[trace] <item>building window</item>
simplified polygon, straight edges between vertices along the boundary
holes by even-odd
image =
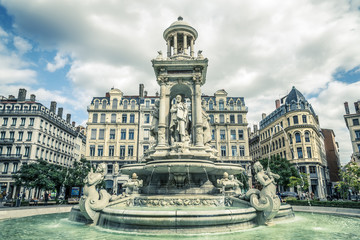
[[[31,141],[32,137],[32,132],[28,132],[27,139],[27,141]]]
[[[287,121],[289,127],[290,125],[290,118],[287,118]]]
[[[3,172],[1,173],[6,174],[7,174],[9,165],[9,163],[4,163]]]
[[[135,117],[135,115],[134,114],[130,114],[130,123],[134,123]]]
[[[146,108],[150,108],[150,101],[148,100],[145,101],[145,106]]]
[[[307,156],[308,158],[312,158],[312,156],[311,147],[307,147]]]
[[[129,140],[134,140],[134,129],[129,129]]]
[[[357,144],[358,150],[360,153],[360,144]]]
[[[310,166],[309,169],[310,174],[316,174],[316,167],[314,166]]]
[[[2,131],[0,137],[1,140],[4,140],[5,138],[6,132],[4,131]]]
[[[292,135],[290,134],[289,133],[288,138],[291,145],[292,143]]]
[[[302,148],[300,147],[297,148],[298,158],[301,159],[303,158],[303,155]]]
[[[225,140],[226,138],[225,130],[223,129],[221,129],[220,132],[220,138],[221,140]]]
[[[131,109],[134,110],[135,108],[135,103],[136,105],[135,101],[131,101]]]
[[[304,173],[306,173],[306,167],[304,166],[300,166],[299,168],[299,172]]]
[[[114,146],[112,145],[110,146],[109,147],[109,156],[114,156]]]
[[[133,146],[131,145],[129,146],[128,147],[128,156],[133,156]]]
[[[212,124],[214,123],[214,117],[211,113],[211,115],[209,115],[211,125]]]
[[[15,151],[16,156],[20,156],[21,151],[21,147],[19,146],[16,147],[16,153]]]
[[[245,156],[245,146],[244,145],[240,145],[239,148],[239,155],[241,156]]]
[[[284,148],[285,146],[285,139],[286,138],[282,137],[282,144]],[[281,147],[281,146],[280,145],[280,147]]]
[[[243,122],[243,120],[242,115],[238,115],[237,114],[238,124],[242,124]]]
[[[353,119],[353,124],[354,126],[359,125],[359,119]]]
[[[307,119],[306,115],[302,115],[302,119],[303,123],[307,123]]]
[[[145,114],[144,117],[144,123],[150,123],[150,114]]]
[[[305,142],[310,142],[310,136],[309,132],[305,132]]]
[[[7,126],[8,120],[8,118],[3,118],[3,122],[2,126]]]
[[[34,124],[34,118],[30,118],[29,126],[33,126]]]
[[[17,172],[18,168],[18,163],[13,163],[13,171],[12,172],[13,174]]]
[[[126,123],[127,121],[127,114],[122,114],[122,123]]]
[[[103,156],[103,145],[99,145],[98,148],[98,156]]]
[[[28,146],[26,146],[25,149],[24,157],[29,157],[30,153],[30,147]]]
[[[10,131],[10,135],[9,139],[12,140],[14,140],[14,136],[15,132],[14,131]]]
[[[213,110],[214,109],[213,105],[213,101],[209,101],[209,110]]]
[[[298,116],[293,116],[293,122],[294,124],[298,124]]]
[[[103,140],[104,138],[105,129],[99,129],[99,140]]]
[[[122,160],[125,156],[125,146],[123,145],[121,146],[120,147],[120,158],[122,158]]]
[[[295,137],[296,143],[300,143],[301,141],[300,133],[296,132],[298,133],[295,133]]]
[[[106,115],[105,114],[101,114],[100,121],[100,123],[105,123],[105,119]]]
[[[104,100],[102,103],[102,109],[106,109],[107,101]]]
[[[11,155],[12,149],[12,147],[7,147],[7,154],[8,156]]]
[[[221,100],[219,102],[219,110],[224,110],[224,102],[225,101]]]
[[[96,138],[97,133],[97,129],[91,129],[91,140],[95,140]]]
[[[230,115],[230,123],[234,124],[235,122],[235,116],[234,115]]]
[[[114,100],[113,98],[112,109],[117,109],[118,101],[116,98]]]
[[[149,149],[149,145],[143,145],[143,153],[147,153],[145,152]]]
[[[110,129],[110,139],[115,139],[115,129]]]
[[[358,141],[360,140],[360,130],[355,130],[355,140]]]
[[[21,121],[20,126],[25,126],[25,122],[26,118],[21,118]]]
[[[113,165],[112,164],[108,164],[107,167],[107,174],[112,174],[113,172]]]
[[[11,126],[15,126],[17,121],[17,118],[12,118],[12,122]]]
[[[238,130],[238,138],[239,140],[243,140],[244,138],[243,130]]]
[[[123,102],[123,109],[125,109],[125,111],[128,107],[128,102],[129,101],[125,100]]]
[[[222,146],[221,147],[221,156],[226,156],[226,146],[224,145]]]
[[[98,114],[93,114],[92,124],[93,123],[97,123],[98,119]]]
[[[231,140],[236,140],[236,130],[231,130]]]
[[[144,129],[144,140],[149,140],[149,129]]]
[[[99,102],[100,101],[96,100],[94,106],[95,109],[98,109],[99,107]]]
[[[121,129],[121,140],[125,140],[126,138],[126,129]]]
[[[222,114],[220,114],[220,123],[224,123],[225,122],[224,117],[224,115]]]
[[[95,145],[90,145],[90,156],[95,156]]]
[[[237,146],[232,146],[231,151],[232,149],[232,156],[237,156]]]
[[[212,129],[212,140],[215,140],[215,131],[216,130]]]
[[[111,114],[111,123],[116,123],[116,114]]]

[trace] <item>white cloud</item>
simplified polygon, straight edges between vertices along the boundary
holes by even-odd
[[[150,61],[159,49],[166,53],[166,45],[162,37],[163,31],[180,15],[198,30],[199,36],[195,44],[196,50],[202,49],[204,56],[209,58],[208,79],[202,90],[207,94],[212,94],[218,89],[224,88],[233,96],[244,96],[249,109],[248,117],[249,123],[260,122],[262,112],[270,113],[274,108],[274,99],[286,94],[294,84],[304,95],[320,95],[310,100],[319,116],[322,127],[333,128],[340,144],[340,148],[347,152],[351,143],[346,137],[345,123],[341,120],[343,113],[339,109],[347,98],[357,98],[359,93],[352,91],[353,86],[334,82],[332,75],[339,69],[349,70],[360,65],[360,49],[358,45],[360,37],[360,14],[358,10],[360,1],[337,0],[319,1],[308,0],[300,1],[263,0],[245,1],[204,1],[109,1],[13,1],[5,0],[1,2],[14,18],[17,30],[37,42],[43,49],[55,49],[59,51],[52,63],[48,63],[47,70],[51,72],[70,64],[70,70],[67,76],[73,87],[74,96],[79,102],[78,107],[85,107],[93,96],[101,96],[113,86],[120,88],[126,94],[136,94],[138,83],[144,83],[146,88],[154,92],[158,89]],[[334,96],[330,101],[325,101],[326,97],[331,91]],[[337,87],[343,90],[344,94],[333,92]],[[67,53],[72,62],[66,57],[63,53]],[[347,161],[347,153],[342,158]]]
[[[27,52],[32,49],[32,45],[29,42],[22,38],[18,36],[15,36],[13,42],[14,40],[14,46],[16,47],[20,54],[23,54]]]
[[[67,57],[62,53],[58,52],[54,58],[54,63],[47,63],[46,69],[50,72],[53,72],[64,67],[69,61],[68,57]]]

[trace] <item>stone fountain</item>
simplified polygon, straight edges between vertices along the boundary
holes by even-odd
[[[275,179],[280,176],[271,173],[270,169],[264,170],[259,162],[254,164],[254,169],[257,181],[262,185],[262,190],[251,189],[245,194],[241,194],[242,183],[237,180],[235,176],[245,171],[240,165],[217,161],[217,151],[209,144],[211,138],[209,118],[205,110],[202,106],[201,95],[201,86],[205,84],[208,62],[208,58],[204,58],[200,50],[195,57],[194,50],[194,45],[198,35],[197,31],[180,17],[165,30],[163,36],[167,44],[167,56],[163,56],[160,50],[157,57],[152,62],[157,81],[160,86],[160,100],[154,106],[151,133],[156,140],[156,144],[148,151],[144,161],[138,164],[124,165],[121,169],[122,174],[126,174],[132,177],[125,185],[126,191],[123,195],[111,196],[103,191],[97,192],[95,186],[104,176],[101,164],[95,173],[91,171],[85,181],[84,195],[81,199],[79,207],[74,207],[72,211],[78,221],[83,221],[91,224],[123,231],[181,233],[220,232],[234,231],[261,225],[272,224],[275,220],[294,216],[290,205],[281,205],[276,193],[276,186]]]

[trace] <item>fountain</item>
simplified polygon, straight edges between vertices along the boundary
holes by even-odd
[[[79,205],[72,209],[72,219],[107,228],[131,232],[164,233],[181,233],[226,232],[239,230],[261,225],[271,225],[279,219],[290,218],[294,216],[290,205],[281,205],[276,193],[276,179],[278,175],[271,173],[269,168],[266,172],[258,161],[254,166],[257,181],[262,185],[262,190],[251,189],[245,194],[241,194],[242,183],[237,180],[235,176],[243,172],[243,168],[237,164],[222,162],[217,161],[217,151],[209,144],[211,138],[209,118],[202,105],[201,96],[201,86],[205,84],[208,59],[204,58],[201,51],[194,55],[194,44],[198,34],[196,30],[180,18],[164,31],[164,38],[167,43],[167,56],[163,58],[162,51],[152,62],[157,81],[160,86],[160,101],[155,104],[151,133],[156,138],[156,143],[148,152],[143,162],[129,165],[124,165],[121,169],[122,174],[133,176],[125,185],[127,191],[121,196],[111,196],[102,189],[99,194],[94,186],[101,181],[104,176],[102,164],[95,172],[90,172],[85,181],[84,193]],[[185,102],[191,102],[189,107]]]

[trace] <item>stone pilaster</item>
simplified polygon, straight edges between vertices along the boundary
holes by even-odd
[[[160,78],[159,80],[160,84],[160,107],[159,112],[158,139],[158,146],[165,146],[166,144],[166,140],[165,142],[166,136],[165,138],[166,132],[166,121],[165,123],[166,117],[166,90],[165,81],[168,79],[164,78]]]
[[[195,129],[196,133],[195,138],[196,136],[196,140],[195,142],[196,146],[203,146],[203,135],[202,116],[201,97],[201,93],[200,82],[201,76],[196,76],[194,77],[195,83]]]

